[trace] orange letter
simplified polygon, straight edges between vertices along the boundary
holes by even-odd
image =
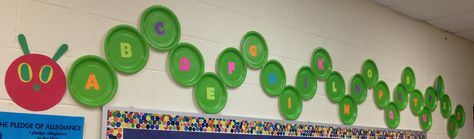
[[[382,96],[383,98],[383,91],[381,90],[379,90],[378,98],[381,99]]]
[[[98,90],[96,91],[100,90],[100,86],[96,78],[96,75],[92,73],[90,74],[89,75],[85,88],[85,90],[90,90],[91,86],[92,87],[96,90]]]
[[[257,56],[257,49],[256,45],[251,45],[249,49],[249,51],[252,57],[253,55],[254,57]]]
[[[348,104],[344,104],[344,114],[347,115],[350,113],[350,105]]]
[[[414,98],[413,102],[414,100],[414,106],[416,107],[418,103],[418,99],[416,98]]]
[[[288,109],[291,109],[291,98],[289,96],[288,101]]]

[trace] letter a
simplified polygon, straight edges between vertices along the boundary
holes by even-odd
[[[132,56],[132,51],[130,43],[120,43],[121,57],[126,57],[128,58]]]
[[[90,74],[89,75],[85,88],[85,90],[91,90],[89,89],[93,88],[97,91],[100,90],[100,86],[96,78],[96,75],[92,73]]]

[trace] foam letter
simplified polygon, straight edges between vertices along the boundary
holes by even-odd
[[[371,78],[372,78],[372,70],[370,68],[367,72],[368,77]]]
[[[269,76],[269,83],[272,84],[276,84],[277,77],[276,76],[274,73],[270,73]]]
[[[380,100],[383,96],[383,91],[381,90],[380,89],[378,93],[378,97]]]
[[[257,49],[256,45],[251,45],[249,49],[250,55],[254,57],[258,56],[257,55]]]
[[[323,59],[318,59],[318,68],[319,70],[323,70],[324,68],[324,63]]]
[[[85,88],[85,90],[91,90],[89,89],[93,88],[98,91],[99,89],[100,91],[100,86],[96,78],[96,75],[92,73],[90,74],[89,75]]]
[[[121,57],[126,57],[128,58],[132,56],[132,51],[130,43],[120,43]]]
[[[304,81],[304,88],[307,88],[308,84],[307,78],[305,76]]]
[[[337,90],[335,82],[332,82],[332,90],[333,92],[337,92]]]
[[[413,102],[414,100],[414,106],[416,107],[418,104],[418,99],[416,98],[414,98]]]
[[[190,62],[188,58],[187,57],[183,57],[181,58],[180,59],[180,70],[183,71],[188,71],[190,68]]]
[[[214,88],[212,87],[208,87],[206,88],[207,90],[207,99],[210,100],[215,100],[215,95]]]
[[[410,84],[410,77],[408,76],[406,76],[406,83],[409,84]]]
[[[291,98],[289,96],[288,101],[288,109],[291,109],[292,104],[291,106],[292,102],[291,104]]]
[[[228,62],[228,74],[233,74],[233,72],[235,69],[235,62]]]
[[[164,26],[164,23],[163,22],[159,22],[155,24],[155,30],[157,34],[161,36],[164,35],[165,35],[165,31],[163,30]]]
[[[394,119],[394,115],[393,111],[389,111],[389,117],[392,121]]]
[[[350,113],[350,105],[348,104],[344,104],[344,114],[347,115]]]

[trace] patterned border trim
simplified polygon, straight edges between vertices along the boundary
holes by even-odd
[[[139,112],[132,110],[126,110],[108,109],[104,108],[104,117],[106,122],[105,125],[106,129],[103,133],[106,139],[122,139],[124,135],[122,130],[125,128],[133,129],[154,130],[197,132],[225,133],[240,134],[266,135],[281,136],[319,137],[346,138],[362,138],[366,139],[379,138],[397,138],[418,139],[422,139],[426,138],[426,133],[419,131],[393,130],[389,129],[382,129],[359,127],[342,127],[323,125],[296,123],[273,122],[269,121],[251,120],[236,120],[233,118],[221,117],[223,118],[207,118],[207,116],[189,116],[186,114],[172,114]]]

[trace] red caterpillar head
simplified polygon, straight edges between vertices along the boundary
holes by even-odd
[[[24,55],[18,58],[11,63],[5,75],[5,87],[10,97],[16,104],[25,109],[33,111],[41,111],[49,109],[59,103],[63,96],[66,89],[66,81],[64,72],[56,62],[67,50],[69,48],[65,43],[61,46],[52,59],[44,55],[38,54],[30,54],[28,46],[24,35],[20,33],[18,40],[23,51]]]

